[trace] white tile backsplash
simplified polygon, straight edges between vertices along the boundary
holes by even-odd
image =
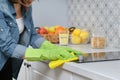
[[[102,27],[104,32],[105,37],[106,35],[107,45],[109,47],[116,47],[120,48],[120,0],[68,0],[68,16],[69,14],[68,19],[68,26],[71,27],[73,26],[81,28],[86,28],[91,31],[95,28],[97,28]]]

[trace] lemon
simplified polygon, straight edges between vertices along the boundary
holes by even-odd
[[[72,36],[71,39],[72,44],[80,44],[81,40],[82,39],[78,36]]]
[[[78,28],[77,28],[71,33],[74,35],[79,36],[81,32],[82,31]]]
[[[81,31],[80,37],[83,39],[87,39],[89,36],[89,32],[85,31]]]
[[[88,42],[88,39],[85,39],[81,38],[81,43],[85,44],[86,43]]]
[[[89,38],[89,32],[85,30],[81,30],[81,34],[80,35],[81,39],[81,43],[87,43]]]

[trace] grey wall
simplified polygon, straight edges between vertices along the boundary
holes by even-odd
[[[68,9],[67,4],[67,0],[41,0],[37,1],[37,0],[33,2],[33,18],[35,27],[43,26],[47,26],[58,25],[67,26],[67,11],[68,13],[67,9],[68,11],[67,7]]]

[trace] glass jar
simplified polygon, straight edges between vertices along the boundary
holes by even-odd
[[[92,33],[91,40],[91,47],[94,48],[104,48],[105,46],[105,35],[103,31],[104,30],[102,30],[98,28],[99,29],[95,29]]]
[[[66,45],[67,47],[69,40],[69,32],[70,31],[67,30],[59,32],[59,44],[62,45]]]

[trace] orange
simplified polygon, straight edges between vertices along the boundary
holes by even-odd
[[[55,34],[59,34],[59,32],[61,32],[65,30],[65,28],[61,26],[57,26],[59,27],[56,27],[55,32]]]

